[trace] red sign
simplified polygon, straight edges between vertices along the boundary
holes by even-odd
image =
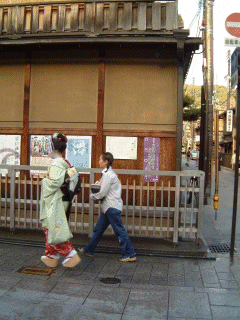
[[[228,33],[235,37],[240,37],[240,13],[234,13],[230,15],[229,15],[226,20],[225,23],[225,27]]]

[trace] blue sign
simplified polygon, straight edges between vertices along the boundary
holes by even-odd
[[[231,88],[234,88],[238,83],[238,48],[236,48],[231,57]]]
[[[66,158],[70,163],[70,164],[76,168],[91,168],[91,150],[92,140],[91,136],[67,136],[68,139],[66,153]]]

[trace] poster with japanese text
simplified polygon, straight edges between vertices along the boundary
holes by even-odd
[[[19,135],[0,135],[0,164],[3,165],[20,165],[20,154],[21,140],[21,136]],[[7,174],[7,169],[2,169],[1,168],[0,173],[4,175]]]
[[[68,141],[67,144],[66,154],[66,158],[70,163],[70,164],[76,168],[91,168],[91,157],[92,141],[92,137],[90,136],[67,136]]]
[[[136,160],[137,158],[137,137],[123,137],[107,136],[106,139],[106,152],[108,152],[112,153],[115,159],[127,159]]]
[[[144,140],[144,157],[143,170],[150,171],[158,171],[159,169],[160,146],[160,138],[145,137]],[[153,175],[149,176],[150,175],[144,175],[143,180],[145,182],[158,182],[158,176]]]

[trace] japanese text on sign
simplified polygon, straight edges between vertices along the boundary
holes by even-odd
[[[144,139],[144,160],[143,169],[147,171],[157,171],[159,170],[159,166],[160,146],[160,138],[155,138],[147,137],[145,138]],[[157,175],[153,175],[149,176],[150,175],[144,175],[143,180],[145,182],[149,181],[150,182],[158,182],[158,177]]]

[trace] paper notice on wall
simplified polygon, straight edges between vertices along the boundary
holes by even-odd
[[[121,137],[107,136],[106,139],[106,152],[109,152],[113,154],[115,160],[116,159],[125,159],[136,160],[137,158],[137,137]]]
[[[66,154],[66,158],[70,163],[70,164],[76,168],[91,168],[91,159],[92,141],[92,137],[90,136],[67,136],[68,141],[67,144]]]
[[[160,138],[145,137],[144,140],[144,155],[143,170],[150,171],[158,171],[159,169],[160,146]],[[158,176],[156,175],[144,175],[143,180],[145,182],[158,182]]]
[[[21,136],[19,135],[0,135],[0,164],[3,165],[20,165],[20,156]],[[8,172],[7,171],[6,169],[2,169],[1,168],[0,173],[4,175]]]

